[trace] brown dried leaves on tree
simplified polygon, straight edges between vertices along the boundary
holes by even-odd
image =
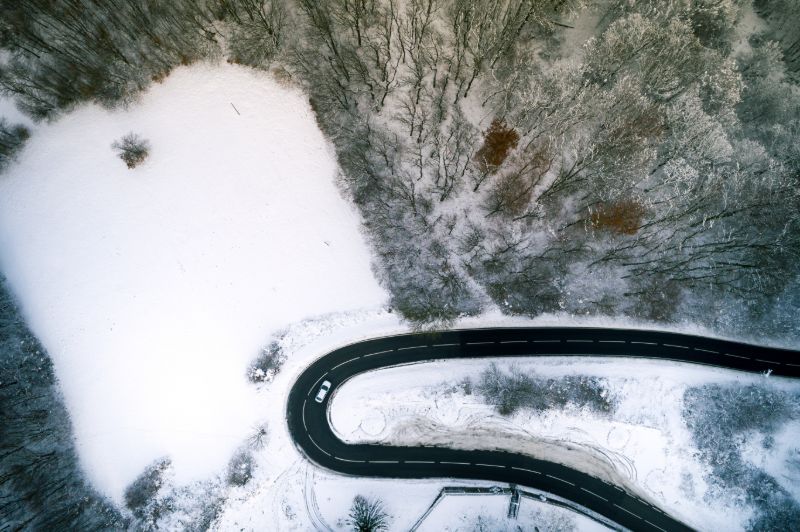
[[[505,160],[511,151],[517,146],[519,139],[519,135],[514,129],[507,126],[504,121],[495,118],[486,132],[483,145],[475,154],[475,161],[483,172],[488,173],[494,173]]]
[[[641,225],[641,220],[645,213],[644,207],[635,201],[631,200],[623,200],[611,203],[605,203],[601,204],[591,212],[590,219],[591,226],[597,229],[618,234],[633,235],[638,231]]]

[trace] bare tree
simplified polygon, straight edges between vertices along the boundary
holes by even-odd
[[[282,0],[218,0],[223,14],[234,22],[231,26],[231,34],[228,40],[228,49],[233,61],[257,67],[265,66],[282,48],[285,38],[284,33],[287,22],[287,10]]]
[[[361,495],[357,495],[354,499],[349,514],[348,523],[355,532],[379,532],[388,530],[388,515],[380,499],[369,499]]]
[[[123,160],[130,170],[141,164],[146,159],[149,154],[150,146],[148,141],[135,133],[129,133],[120,139],[112,143],[112,148],[118,152],[119,158]]]

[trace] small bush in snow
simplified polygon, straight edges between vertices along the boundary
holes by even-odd
[[[733,484],[738,483],[734,475],[736,467],[727,467],[739,461],[739,444],[743,442],[745,435],[753,431],[757,431],[768,435],[772,433],[793,414],[797,415],[797,408],[792,406],[790,398],[784,393],[761,386],[728,386],[716,384],[690,388],[684,394],[684,418],[704,459],[718,467],[717,473],[723,481]]]
[[[347,522],[353,531],[360,532],[379,532],[388,530],[388,515],[380,499],[369,499],[361,495],[357,495],[354,499],[349,514]]]
[[[230,485],[237,486],[243,486],[249,482],[252,477],[253,467],[253,456],[248,450],[240,449],[229,462],[227,480]]]
[[[212,529],[222,509],[225,499],[226,486],[220,478],[198,481],[178,486],[163,477],[164,468],[168,461],[162,460],[149,467],[134,484],[139,483],[141,496],[132,512],[133,516],[125,530],[145,531],[166,530],[203,531]]]
[[[529,516],[528,521],[535,527],[531,530],[553,532],[572,532],[578,530],[575,521],[569,511],[555,507],[533,510]],[[523,529],[515,522],[505,518],[486,515],[478,515],[467,528],[473,532],[518,532]]]
[[[268,425],[265,423],[255,427],[254,431],[248,439],[248,444],[252,449],[257,450],[263,448],[267,441],[269,437]]]
[[[112,143],[112,148],[118,152],[119,158],[123,160],[129,169],[133,169],[144,161],[149,154],[150,146],[147,140],[134,133],[129,133],[120,139]]]
[[[4,118],[0,118],[0,171],[4,169],[7,164],[13,159],[15,155],[24,144],[31,134],[25,126],[17,124],[13,126],[8,123]]]
[[[248,377],[251,382],[256,383],[270,382],[279,371],[286,359],[281,347],[277,342],[273,341],[270,345],[263,349],[258,358],[252,363],[248,369]]]
[[[495,364],[491,364],[489,368],[482,373],[476,388],[487,404],[493,404],[501,415],[510,415],[522,408],[527,408],[539,413],[554,408],[562,408],[571,405],[581,408],[585,407],[597,412],[606,413],[611,411],[614,406],[602,379],[585,376],[567,376],[547,379],[522,373],[517,367],[512,366],[507,374]]]
[[[135,523],[132,528],[138,530],[151,530],[157,528],[158,521],[175,511],[175,503],[173,495],[166,483],[165,477],[171,466],[171,461],[167,458],[162,458],[147,467],[133,483],[127,487],[124,493],[125,504],[135,518]]]

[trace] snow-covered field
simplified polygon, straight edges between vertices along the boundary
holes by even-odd
[[[489,360],[461,360],[426,363],[388,369],[357,376],[340,387],[332,400],[331,420],[339,436],[350,442],[380,442],[397,445],[435,444],[467,448],[502,448],[561,462],[621,484],[701,530],[740,530],[751,516],[750,509],[730,503],[722,493],[709,490],[704,477],[706,466],[698,461],[695,448],[681,415],[683,393],[688,387],[712,383],[763,383],[766,377],[706,367],[662,361],[555,357],[529,360],[495,359],[505,369],[512,363],[525,372],[553,378],[566,375],[588,375],[607,379],[608,389],[619,405],[611,416],[575,409],[553,410],[538,414],[523,410],[508,418],[499,415],[475,393],[466,394],[461,384],[467,377],[475,384]],[[780,471],[793,449],[794,425],[781,430],[771,453],[765,455],[763,449],[755,450],[751,462],[765,461],[765,468]],[[800,383],[769,376],[770,385],[800,393]]]
[[[199,65],[177,69],[162,84],[156,84],[127,110],[110,111],[89,104],[50,124],[40,125],[15,164],[0,179],[0,266],[20,300],[28,323],[52,356],[72,419],[81,459],[95,485],[118,501],[124,488],[149,463],[160,456],[171,456],[177,481],[198,480],[222,468],[261,414],[245,377],[246,367],[276,328],[326,312],[380,307],[387,296],[374,280],[356,212],[343,198],[335,185],[336,167],[333,152],[319,130],[304,94],[249,69],[226,65]],[[131,131],[151,141],[151,156],[139,167],[129,170],[111,149],[111,143]],[[269,407],[283,411],[282,402]]]

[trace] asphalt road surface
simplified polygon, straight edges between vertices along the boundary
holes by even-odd
[[[364,341],[335,350],[316,361],[300,375],[290,392],[287,405],[288,426],[294,441],[310,460],[327,469],[354,476],[395,478],[461,478],[513,483],[534,488],[562,497],[600,514],[622,526],[634,530],[668,531],[692,529],[654,506],[600,479],[559,464],[501,451],[471,451],[434,447],[397,447],[373,444],[347,444],[337,438],[330,427],[327,412],[329,401],[341,383],[363,372],[410,363],[457,358],[561,356],[628,357],[671,360],[703,364],[750,372],[764,372],[791,377],[800,377],[800,352],[673,333],[636,330],[579,328],[499,328],[398,335]],[[323,380],[333,384],[322,404],[313,400]]]

